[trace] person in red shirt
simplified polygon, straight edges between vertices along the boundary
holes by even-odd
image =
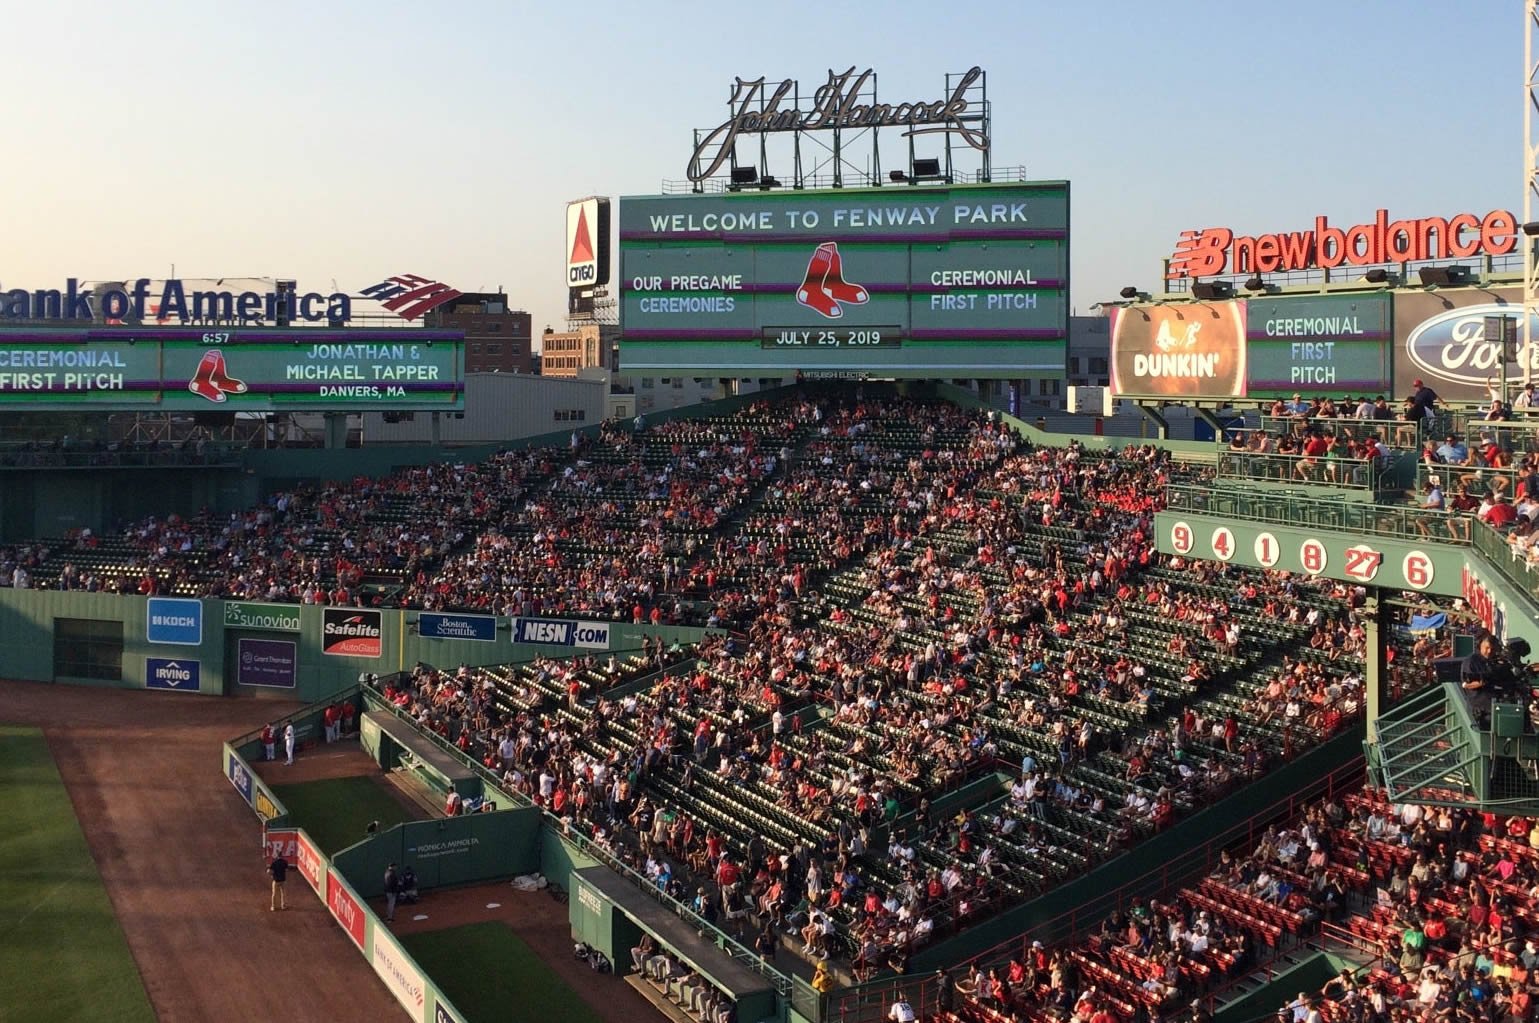
[[[269,761],[275,760],[276,734],[271,723],[264,725],[261,735],[261,740],[264,750],[264,760]]]
[[[1515,508],[1501,495],[1497,495],[1490,506],[1481,517],[1487,524],[1497,529],[1504,529],[1515,521],[1517,516]]]

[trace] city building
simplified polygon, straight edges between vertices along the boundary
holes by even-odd
[[[531,316],[528,312],[508,308],[506,295],[500,290],[494,293],[466,293],[428,313],[426,325],[434,328],[464,331],[466,373],[533,373]]]

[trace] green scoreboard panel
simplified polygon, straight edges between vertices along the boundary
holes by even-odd
[[[292,329],[183,329],[119,326],[83,329],[0,329],[0,412],[85,407],[95,410],[223,412],[409,410],[455,410],[463,408],[463,333],[407,329],[296,328]]]
[[[1068,184],[1047,182],[926,188],[904,185],[876,188],[623,198],[620,205],[622,366],[628,371],[730,376],[825,371],[891,377],[1063,377],[1069,312]]]

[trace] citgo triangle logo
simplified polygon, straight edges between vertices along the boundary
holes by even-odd
[[[580,208],[573,245],[569,258],[569,264],[574,264],[591,262],[595,259],[590,230],[586,216],[586,208]]]
[[[842,259],[835,242],[826,242],[818,245],[809,262],[804,280],[796,292],[797,303],[812,309],[827,318],[836,319],[843,315],[843,305],[863,305],[869,300],[869,292],[862,286],[846,281],[843,275]]]

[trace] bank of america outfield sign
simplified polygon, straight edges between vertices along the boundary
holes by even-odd
[[[69,277],[62,289],[0,289],[0,319],[64,322],[155,322],[160,324],[277,322],[284,314],[290,322],[339,324],[351,321],[353,297],[345,293],[301,292],[297,289],[260,291],[222,289],[222,278],[211,287],[200,287],[208,282],[171,279],[156,281],[146,278],[124,283],[94,284]],[[460,290],[417,274],[401,274],[362,289],[358,297],[376,302],[405,320],[414,320],[462,295]]]

